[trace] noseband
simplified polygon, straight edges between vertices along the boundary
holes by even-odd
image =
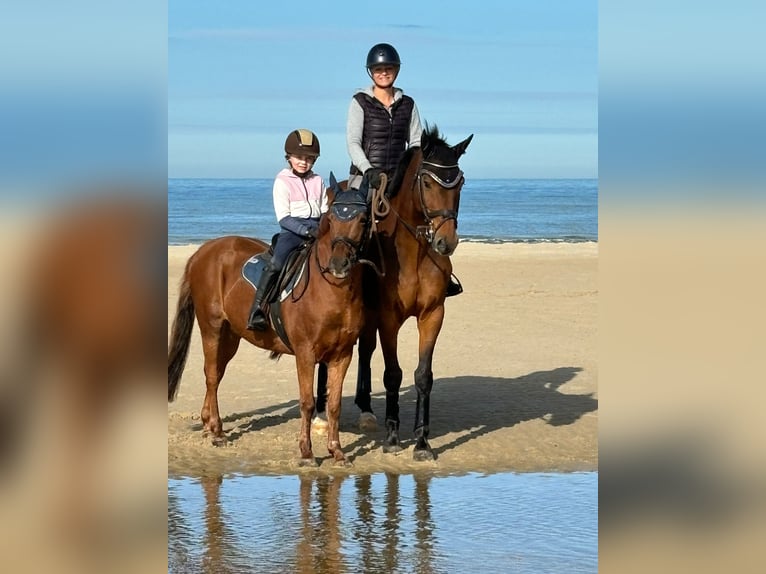
[[[458,165],[444,165],[424,160],[417,174],[417,180],[421,210],[428,225],[416,227],[416,236],[423,236],[430,244],[435,234],[443,224],[450,220],[457,220],[459,210],[430,210],[425,203],[422,175],[428,175],[445,189],[451,189],[460,186],[464,180],[464,176]],[[441,216],[442,220],[435,228],[433,220]],[[424,167],[429,165],[431,169]]]

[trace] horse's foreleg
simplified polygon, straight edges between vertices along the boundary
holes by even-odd
[[[430,396],[433,383],[432,367],[431,369],[433,349],[420,355],[418,365],[414,374],[414,379],[417,395],[414,431],[416,442],[413,454],[414,460],[434,460],[434,455],[428,442],[430,417]]]
[[[433,384],[432,361],[436,341],[443,322],[444,310],[443,305],[427,315],[422,316],[418,318],[419,343],[419,362],[414,374],[414,379],[417,395],[414,431],[416,442],[413,457],[417,461],[433,460],[435,456],[428,442],[430,417],[430,396]]]
[[[381,330],[381,347],[384,357],[385,366],[383,380],[386,391],[386,436],[383,446],[383,451],[389,453],[401,451],[399,432],[400,421],[399,416],[399,395],[402,379],[402,371],[398,361],[397,350],[398,328],[389,330],[385,334]]]
[[[311,418],[314,412],[315,404],[313,384],[314,380],[315,361],[313,357],[304,355],[296,355],[296,363],[299,387],[299,404],[301,416],[299,439],[300,459],[299,464],[303,466],[316,466],[316,461],[313,454],[310,434],[311,428]]]
[[[226,442],[219,411],[217,393],[220,382],[224,375],[227,364],[236,353],[240,339],[224,328],[216,332],[202,332],[204,361],[204,369],[206,385],[206,393],[201,413],[201,418],[204,426],[204,430],[212,435],[212,441],[215,446],[222,446]]]
[[[349,464],[342,450],[339,435],[339,420],[341,412],[341,403],[343,382],[351,360],[351,352],[348,355],[341,358],[328,364],[328,386],[327,407],[328,429],[328,440],[327,447],[329,452],[334,458],[336,464],[341,465]]]

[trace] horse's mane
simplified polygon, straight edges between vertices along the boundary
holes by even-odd
[[[445,138],[441,134],[437,126],[436,125],[430,126],[426,123],[421,139],[421,146],[427,150],[433,149],[436,147],[447,147],[448,145]],[[425,158],[431,157],[429,153]]]
[[[404,176],[412,160],[412,156],[421,148],[418,146],[413,146],[406,150],[402,155],[394,175],[391,181],[387,186],[386,195],[393,197],[397,194],[403,182]]]
[[[433,150],[439,147],[449,146],[446,141],[439,131],[437,125],[428,126],[427,121],[421,137],[421,145],[411,147],[402,154],[391,182],[387,186],[387,195],[392,198],[397,194],[403,182],[404,176],[412,160],[413,155],[419,150],[423,150],[424,159],[427,159],[433,155]]]

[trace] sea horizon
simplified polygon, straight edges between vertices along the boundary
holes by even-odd
[[[462,241],[485,243],[574,243],[598,241],[598,178],[470,178],[464,185],[461,195],[458,232]],[[168,245],[198,244],[213,238],[229,235],[238,235],[268,239],[279,230],[273,211],[271,192],[273,178],[168,178]]]

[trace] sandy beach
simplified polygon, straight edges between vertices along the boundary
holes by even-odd
[[[356,356],[345,379],[341,421],[341,442],[353,465],[337,469],[328,457],[324,435],[312,434],[319,470],[298,469],[298,390],[293,357],[285,356],[276,362],[269,359],[267,352],[244,342],[230,363],[219,389],[219,403],[229,444],[216,448],[202,434],[199,415],[205,391],[199,331],[195,323],[190,354],[176,400],[168,405],[168,473],[194,476],[237,472],[271,474],[306,472],[359,473],[427,471],[436,474],[475,472],[596,470],[598,466],[597,322],[598,312],[598,244],[590,243],[484,244],[463,242],[451,259],[466,292],[446,301],[446,317],[435,352],[430,442],[438,459],[425,464],[412,461],[412,433],[415,399],[412,374],[417,363],[417,332],[413,318],[404,325],[399,340],[399,357],[404,373],[401,396],[401,436],[406,448],[398,455],[384,454],[380,448],[385,401],[380,352],[373,358],[373,408],[378,416],[379,430],[364,433],[357,426],[358,410],[353,403],[356,374]],[[185,263],[198,246],[168,246],[168,334],[175,312],[179,283]]]

